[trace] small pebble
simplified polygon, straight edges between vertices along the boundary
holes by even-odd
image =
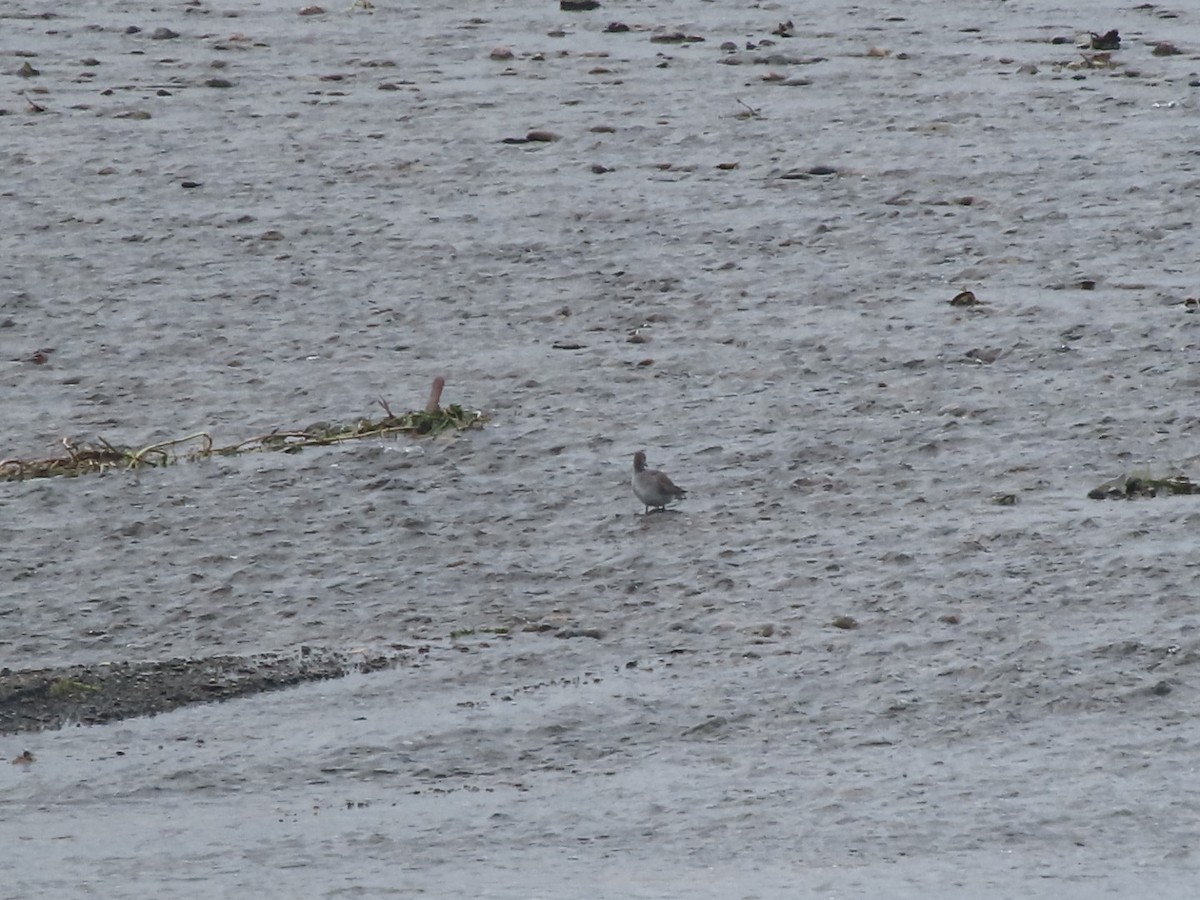
[[[963,307],[980,305],[980,302],[972,291],[968,290],[964,290],[955,295],[949,302],[950,306]]]

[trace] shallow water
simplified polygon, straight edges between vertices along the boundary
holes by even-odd
[[[9,224],[0,235],[0,427],[6,456],[51,455],[64,434],[142,445],[205,430],[222,444],[293,426],[421,406],[433,376],[447,377],[446,400],[486,411],[488,426],[449,441],[359,443],[296,455],[246,455],[145,473],[3,485],[0,524],[0,661],[11,667],[320,646],[411,648],[410,666],[146,720],[4,740],[9,758],[29,746],[33,767],[0,766],[1,897],[158,895],[715,896],[1188,896],[1195,876],[1190,671],[1196,660],[1194,497],[1096,504],[1086,491],[1120,472],[1194,465],[1197,319],[1181,302],[1194,294],[1195,18],[1102,5],[956,3],[765,9],[671,2],[562,15],[550,4],[460,4],[300,17],[285,3],[165,9],[92,1],[47,19],[4,18],[10,90],[0,159]],[[690,492],[678,514],[643,516],[626,479],[636,449]],[[1113,26],[1125,37],[1118,71],[1059,69],[1079,54],[1048,39]],[[724,65],[721,41],[758,41],[789,17],[799,34],[770,48],[814,63]],[[612,19],[705,35],[698,44],[651,44],[649,31],[603,34]],[[501,144],[536,127],[562,135],[551,144]],[[965,287],[987,304],[972,312],[946,303]],[[808,87],[762,81],[768,71],[813,79]],[[1174,40],[1184,55],[1152,56],[1151,40]],[[780,178],[822,164],[838,176]],[[20,49],[42,75],[22,80]],[[19,361],[52,347],[45,366]]]

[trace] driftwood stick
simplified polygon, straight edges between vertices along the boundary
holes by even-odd
[[[432,385],[430,395],[425,410],[428,413],[436,413],[440,408],[440,398],[445,385],[445,379],[439,375],[434,381]]]

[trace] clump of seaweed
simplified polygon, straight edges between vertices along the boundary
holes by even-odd
[[[1200,484],[1193,483],[1187,476],[1180,474],[1173,475],[1163,478],[1156,478],[1147,474],[1133,473],[1119,477],[1103,483],[1090,491],[1088,497],[1095,500],[1152,498],[1157,496],[1182,495],[1200,493]]]
[[[306,447],[323,446],[354,440],[402,435],[433,437],[450,430],[461,431],[482,425],[486,418],[481,412],[466,410],[456,403],[442,408],[440,400],[445,381],[440,377],[435,380],[425,409],[395,414],[383,398],[378,399],[384,415],[378,419],[362,418],[348,424],[315,423],[301,429],[277,430],[227,446],[215,446],[211,434],[200,432],[136,449],[131,447],[114,445],[99,437],[94,444],[63,437],[64,455],[30,460],[13,458],[0,460],[0,482],[61,476],[70,477],[103,472],[111,469],[124,470],[161,467],[180,461],[195,461],[217,456],[231,456],[249,452],[276,451],[295,453]]]

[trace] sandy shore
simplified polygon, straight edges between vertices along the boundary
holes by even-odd
[[[1087,492],[1128,471],[1197,474],[1196,110],[1200,95],[1200,23],[1184,8],[984,2],[791,6],[664,2],[562,14],[555,3],[375,5],[308,16],[281,2],[157,7],[104,0],[55,7],[19,0],[1,12],[0,457],[52,455],[64,435],[141,446],[202,431],[227,444],[273,430],[421,406],[434,376],[447,377],[446,400],[488,413],[487,427],[455,438],[358,442],[294,454],[250,454],[138,473],[0,484],[0,665],[14,671],[271,653],[376,654],[396,645],[422,649],[398,668],[145,718],[2,738],[7,759],[29,750],[35,763],[0,767],[0,897],[153,896],[758,897],[1190,897],[1196,874],[1193,757],[1197,498],[1093,502]],[[627,483],[637,449],[690,492],[678,513],[644,516]],[[1107,59],[1074,48],[1077,34],[1118,28],[1123,45]],[[535,129],[558,139],[515,144]]]

